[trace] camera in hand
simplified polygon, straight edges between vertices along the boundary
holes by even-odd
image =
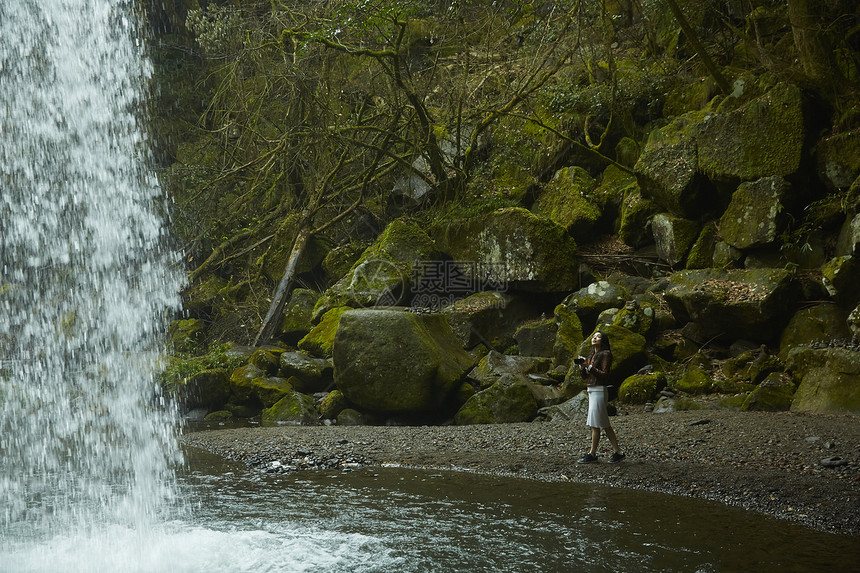
[[[578,357],[574,358],[574,363],[580,365],[584,363],[585,363],[586,359],[585,358],[580,356],[581,357]]]

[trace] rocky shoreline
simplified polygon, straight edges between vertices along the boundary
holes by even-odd
[[[449,426],[291,426],[214,429],[185,433],[183,442],[272,473],[315,469],[340,470],[364,466],[398,466],[472,471],[553,481],[565,480],[610,485],[708,499],[788,520],[823,531],[860,537],[860,418],[853,416],[750,412],[707,409],[656,414],[625,410],[612,419],[627,458],[621,464],[608,464],[609,444],[602,441],[600,463],[585,465],[575,463],[588,446],[588,433],[582,422],[560,422]]]

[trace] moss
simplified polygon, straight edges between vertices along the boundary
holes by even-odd
[[[673,384],[676,390],[695,395],[708,393],[712,392],[714,388],[714,384],[712,379],[708,373],[698,368],[689,368],[680,379]]]
[[[221,410],[213,412],[206,415],[204,418],[205,421],[226,421],[232,419],[233,415],[230,411],[226,410]]]
[[[203,371],[221,368],[231,372],[236,368],[246,363],[248,359],[247,355],[231,351],[233,345],[225,344],[215,348],[207,354],[191,358],[171,357],[167,360],[160,376],[161,385],[167,393],[171,393],[188,378]]]
[[[662,373],[658,372],[656,373],[630,376],[622,382],[618,392],[618,400],[624,403],[635,404],[644,404],[653,400],[657,396],[659,391],[666,387],[666,376]]]
[[[324,419],[337,419],[340,412],[347,408],[349,404],[341,390],[333,390],[327,394],[325,398],[321,402],[319,406],[320,413],[320,417]]]
[[[298,425],[316,425],[318,421],[318,415],[313,397],[295,392],[290,392],[269,408],[262,411],[261,420],[264,426],[269,426],[281,424]]]
[[[691,248],[687,258],[686,269],[702,269],[712,267],[714,262],[714,251],[716,243],[717,231],[714,223],[709,223],[704,225],[696,240]]]
[[[178,353],[189,354],[199,353],[206,327],[205,323],[202,320],[193,318],[176,321],[172,323],[169,329],[169,333],[174,351]]]
[[[325,313],[319,323],[303,338],[298,342],[298,348],[315,356],[324,357],[331,357],[334,340],[340,318],[342,314],[352,308],[345,306],[332,309]]]
[[[741,407],[742,410],[769,411],[789,411],[796,387],[789,376],[779,373],[771,373],[762,383],[745,398]]]

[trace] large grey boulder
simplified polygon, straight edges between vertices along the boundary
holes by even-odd
[[[727,243],[739,249],[745,249],[761,247],[772,244],[782,230],[786,216],[783,209],[783,201],[790,188],[789,183],[780,177],[768,177],[752,182],[742,183],[734,193],[730,204],[720,220],[720,233]]]
[[[843,413],[860,415],[860,352],[844,348],[822,348],[798,347],[789,352],[786,364],[788,371],[800,382],[791,404],[791,412],[826,413]]]
[[[588,406],[588,399],[586,391],[581,391],[570,399],[560,404],[549,407],[546,411],[546,421],[551,422],[578,421],[585,422],[587,416]]]
[[[453,389],[475,362],[463,349],[444,316],[438,314],[420,315],[394,310],[347,310],[341,317],[335,336],[333,350],[334,376],[336,384],[349,402],[364,410],[392,413],[432,412],[442,405]]]
[[[732,341],[743,338],[759,341],[767,341],[773,339],[790,319],[795,305],[802,294],[791,273],[782,269],[722,270],[712,269],[678,271],[669,277],[671,286],[664,292],[664,297],[676,319],[681,323],[693,322],[700,337],[716,338]]]
[[[536,215],[523,208],[513,207],[500,209],[484,215],[453,222],[433,233],[437,243],[457,264],[464,279],[504,288],[515,288],[532,292],[559,292],[570,291],[577,282],[576,269],[576,243],[561,225]],[[485,287],[474,290],[491,290]]]
[[[687,131],[690,125],[698,120],[697,116],[688,114],[678,118],[668,125],[654,130],[650,133],[644,149],[635,166],[636,172],[640,174],[643,184],[641,190],[643,196],[677,216],[684,216],[693,210],[698,201],[702,176],[698,173],[697,146],[695,137]]]

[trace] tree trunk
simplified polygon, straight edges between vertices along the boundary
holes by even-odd
[[[311,223],[306,222],[298,231],[284,272],[275,293],[271,304],[261,327],[254,341],[255,346],[267,342],[272,338],[283,313],[291,286],[295,276],[298,263],[309,240],[313,234]]]
[[[714,63],[695,31],[689,23],[675,0],[666,0],[675,18],[678,22],[688,40],[715,81],[721,92],[725,95],[731,94],[733,90],[731,86]]]

